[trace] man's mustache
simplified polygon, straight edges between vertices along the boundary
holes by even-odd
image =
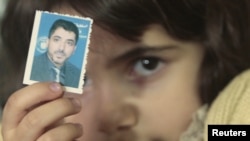
[[[58,50],[54,52],[56,55],[65,56],[67,55],[63,52],[65,51],[60,50]]]

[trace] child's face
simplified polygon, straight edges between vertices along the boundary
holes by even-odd
[[[67,97],[75,97],[82,100],[82,111],[78,114],[65,119],[71,122],[75,122],[83,124],[84,133],[80,141],[173,141],[177,141],[180,135],[186,130],[190,123],[192,116],[201,105],[198,92],[199,80],[199,72],[204,54],[202,47],[198,44],[194,43],[177,41],[169,37],[162,27],[157,25],[152,25],[143,35],[140,42],[132,42],[111,34],[94,25],[92,31],[88,57],[87,72],[89,81],[84,89],[84,94],[80,95],[74,94],[66,94]],[[79,14],[71,9],[60,9],[59,12],[70,14]]]
[[[82,100],[83,108],[81,113],[68,119],[69,120],[82,123],[84,128],[84,133],[83,138],[89,141],[93,140],[118,141],[177,141],[179,137],[187,128],[191,121],[192,116],[201,105],[198,92],[199,75],[199,71],[203,57],[203,51],[201,46],[197,44],[177,41],[169,37],[162,27],[157,25],[153,25],[143,34],[141,42],[132,42],[111,34],[95,26],[92,32],[91,39],[87,70],[88,76],[90,81],[85,88],[85,93],[82,95],[67,95],[77,97]]]

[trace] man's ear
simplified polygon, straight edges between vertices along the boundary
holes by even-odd
[[[49,38],[46,38],[44,44],[46,47],[47,48],[48,48],[49,40]]]
[[[75,45],[74,52],[76,51],[77,47],[77,45]]]
[[[74,54],[77,48],[77,45],[75,45],[74,48],[74,50],[72,54]]]

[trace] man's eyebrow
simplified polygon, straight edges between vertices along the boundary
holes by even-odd
[[[58,35],[54,35],[54,36],[51,37],[54,38],[60,38],[61,40],[62,37]],[[67,41],[71,41],[75,43],[75,39],[67,39]]]
[[[54,38],[61,38],[61,36],[57,35],[55,35],[50,37]]]
[[[175,46],[177,45],[172,45],[156,46],[149,46],[145,45],[143,46],[137,46],[130,50],[114,58],[111,64],[116,64],[116,62],[119,62],[123,60],[127,60],[129,58],[134,58],[140,56],[149,52],[160,52],[166,50],[171,50],[179,47]]]
[[[70,41],[75,43],[75,40],[73,39],[67,39],[67,41]]]

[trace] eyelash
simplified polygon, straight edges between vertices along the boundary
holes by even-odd
[[[149,56],[143,56],[139,57],[135,57],[135,58],[130,60],[126,63],[125,64],[126,68],[121,67],[125,70],[126,73],[125,73],[128,77],[129,80],[136,82],[145,82],[147,78],[148,79],[154,76],[154,74],[161,70],[167,63],[169,61],[159,58],[161,57]],[[85,82],[83,87],[85,87],[92,84],[92,80],[86,75],[85,74],[84,82]],[[141,69],[145,69],[145,65],[147,65],[146,68],[147,66],[149,70],[143,70]],[[145,72],[140,72],[143,71]],[[145,64],[142,64],[143,63]]]
[[[146,79],[152,76],[159,71],[163,67],[166,62],[162,59],[158,57],[152,56],[145,56],[137,58],[136,58],[131,61],[129,65],[129,78],[133,80]]]

